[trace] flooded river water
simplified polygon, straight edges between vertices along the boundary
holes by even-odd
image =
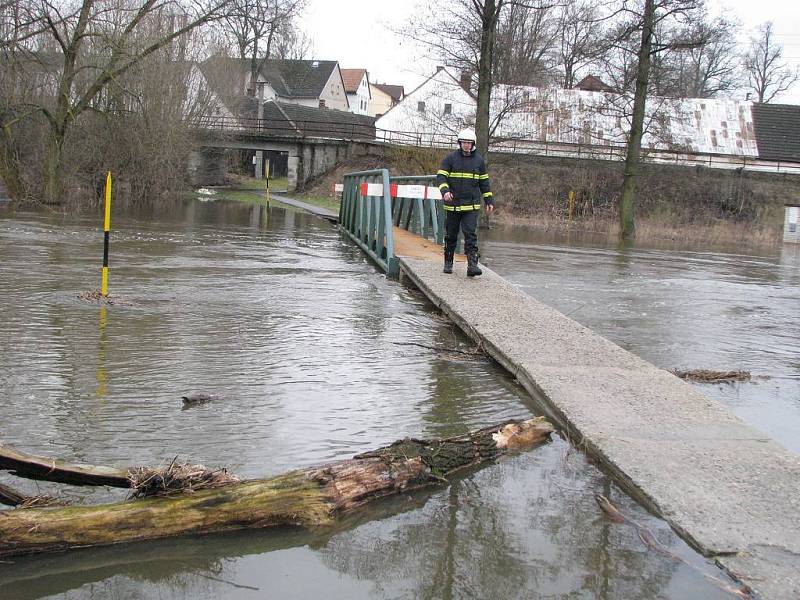
[[[563,234],[538,232],[528,229],[494,229],[489,234],[483,250],[488,264],[523,290],[635,354],[664,369],[692,370],[699,369],[750,371],[754,379],[747,383],[698,386],[705,394],[722,402],[745,420],[795,452],[800,454],[800,244],[787,244],[770,255],[728,248],[722,253],[680,244],[663,243],[661,247],[619,249],[604,239],[587,235],[568,240]]]
[[[416,345],[470,349],[471,344],[416,291],[384,277],[326,221],[290,210],[220,202],[190,202],[168,210],[113,215],[110,293],[116,304],[103,308],[77,296],[99,286],[102,240],[98,215],[67,216],[0,208],[0,441],[29,452],[102,465],[166,464],[175,457],[255,478],[343,458],[401,438],[451,435],[509,418],[540,414],[540,410],[507,373],[490,361],[443,353]],[[461,476],[450,486],[377,504],[328,531],[258,531],[89,550],[0,561],[0,598],[732,598],[707,576],[728,578],[657,520],[619,491],[604,474],[557,436],[550,444]],[[775,258],[575,247],[510,238],[488,240],[483,251],[489,265],[534,295],[662,367],[745,368],[773,378],[733,387],[714,386],[707,391],[797,451],[790,429],[797,426],[798,358],[789,341],[797,338],[798,265]],[[680,560],[649,550],[630,527],[609,522],[594,504],[595,493],[607,494],[627,515],[648,527]],[[98,502],[121,498],[119,491],[33,483],[0,473],[0,481],[30,493],[58,493],[74,502]],[[219,393],[221,399],[183,411],[180,396],[195,391]],[[757,416],[768,409],[779,413],[770,419]]]

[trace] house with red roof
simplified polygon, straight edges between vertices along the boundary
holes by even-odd
[[[371,99],[370,86],[368,72],[364,69],[341,69],[341,73],[350,107],[350,112],[362,115],[369,115]]]

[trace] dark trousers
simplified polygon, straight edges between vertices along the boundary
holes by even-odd
[[[479,210],[472,210],[470,211],[445,211],[445,251],[449,253],[454,252],[456,247],[458,237],[459,229],[464,233],[464,249],[466,254],[478,253],[477,227]]]

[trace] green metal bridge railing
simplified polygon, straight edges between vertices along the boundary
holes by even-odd
[[[394,225],[443,245],[443,232],[444,214],[442,201],[440,197],[429,198],[425,197],[405,197],[400,194],[404,192],[396,192],[392,194],[393,201],[392,205]],[[392,189],[410,189],[406,186],[434,186],[437,176],[427,175],[425,176],[400,176],[390,177],[390,184]],[[395,183],[397,187],[391,185]]]
[[[436,175],[425,175],[423,176],[402,176],[390,177],[390,183],[398,186],[400,193],[392,193],[393,201],[393,217],[395,225],[443,246],[445,230],[444,225],[445,217],[444,204],[438,189],[431,192],[430,188],[435,188]],[[410,185],[425,186],[429,189],[424,198],[416,197],[412,198],[402,197],[402,191]],[[457,253],[463,253],[463,236],[460,231],[456,248]]]
[[[399,274],[399,263],[394,253],[393,225],[440,244],[444,245],[444,206],[439,192],[435,186],[436,176],[430,175],[390,177],[387,168],[345,174],[339,218],[339,227],[369,255],[391,278]],[[456,251],[462,252],[463,240],[460,235]]]
[[[392,225],[392,202],[388,169],[379,169],[345,174],[339,217],[340,228],[360,247],[391,277],[396,277],[399,272],[399,264],[394,252],[394,245]],[[379,184],[380,193],[374,193],[376,183]]]

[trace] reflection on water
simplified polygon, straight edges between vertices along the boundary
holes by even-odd
[[[404,343],[467,348],[470,343],[416,292],[382,276],[326,222],[294,211],[233,204],[192,202],[153,214],[115,214],[112,234],[110,292],[116,303],[105,308],[78,299],[76,294],[98,288],[102,242],[98,217],[0,212],[0,397],[4,398],[0,439],[30,452],[116,466],[165,463],[174,457],[228,468],[243,476],[262,476],[342,458],[403,436],[447,436],[507,418],[529,416],[538,409],[510,377],[490,361],[457,359]],[[352,517],[333,530],[252,532],[16,559],[12,565],[0,564],[0,598],[264,598],[367,598],[695,597],[724,598],[697,570],[649,552],[632,530],[608,522],[594,504],[593,493],[608,493],[628,514],[652,528],[658,538],[701,570],[717,573],[664,526],[613,488],[601,473],[557,438],[549,445],[463,476],[451,487],[388,501]],[[76,501],[98,502],[120,497],[120,492],[25,482],[4,474],[0,479],[30,493],[61,493]],[[194,391],[220,394],[219,400],[181,411],[181,395]]]
[[[525,291],[632,352],[665,369],[748,370],[757,378],[748,383],[699,386],[703,392],[729,406],[733,411],[795,452],[800,452],[800,356],[800,245],[785,245],[778,254],[764,255],[725,253],[686,247],[682,249],[640,248],[618,249],[594,238],[574,238],[567,244],[552,233],[492,230],[482,250],[486,261],[492,268]]]

